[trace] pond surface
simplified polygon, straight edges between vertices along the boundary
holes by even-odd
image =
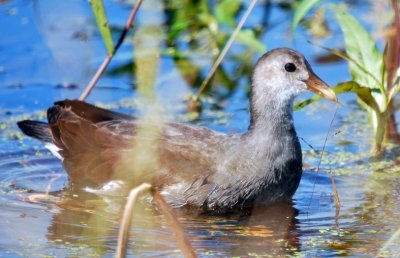
[[[0,1],[0,35],[8,35],[0,40],[0,131],[1,137],[0,166],[0,257],[113,257],[116,248],[121,207],[126,199],[120,196],[103,198],[98,196],[71,196],[64,187],[68,179],[59,161],[48,152],[41,143],[23,136],[14,123],[25,118],[43,119],[47,107],[57,100],[78,97],[103,58],[104,50],[86,1],[36,1],[16,0],[12,1]],[[387,153],[378,159],[370,154],[372,137],[365,113],[359,109],[353,95],[340,96],[341,104],[334,119],[335,105],[325,101],[313,104],[295,113],[296,128],[303,148],[304,172],[300,186],[291,203],[283,203],[268,207],[257,207],[249,214],[234,214],[227,216],[198,215],[178,210],[178,216],[198,256],[268,256],[272,257],[293,256],[307,257],[344,256],[370,257],[375,255],[400,226],[400,151],[398,146],[389,146]],[[170,57],[162,55],[156,85],[168,118],[175,121],[188,121],[226,132],[240,132],[246,130],[248,125],[247,79],[242,80],[227,96],[218,86],[214,93],[218,96],[206,98],[201,119],[192,121],[186,111],[185,96],[193,90]],[[268,49],[281,46],[289,46],[301,51],[309,60],[316,73],[331,85],[350,79],[345,62],[318,64],[315,60],[323,51],[307,43],[307,33],[304,28],[299,28],[293,41],[288,34],[289,12],[272,3],[269,20],[272,25],[262,37]],[[133,221],[128,255],[133,256],[153,257],[164,256],[182,256],[164,216],[148,204],[142,204]],[[103,77],[88,101],[129,114],[137,112],[136,90],[132,86],[134,79],[130,73],[109,73]],[[122,25],[132,6],[124,1],[105,1],[112,25]],[[132,55],[131,43],[126,43],[111,65],[111,70],[127,64]],[[150,4],[142,6],[137,24],[146,24],[147,19],[159,13]],[[398,238],[382,255],[388,257],[399,257],[400,243]],[[340,211],[336,208],[330,174],[334,175],[341,204]],[[341,39],[330,37],[323,44],[341,47]],[[213,60],[210,56],[200,61],[207,72]],[[256,19],[265,6],[263,1],[254,9]],[[357,13],[373,7],[360,4],[354,7]],[[236,65],[228,57],[227,70]],[[42,199],[43,193],[49,193],[52,198]],[[332,25],[333,35],[339,31]],[[325,152],[321,153],[327,136]],[[333,118],[333,127],[328,129]]]

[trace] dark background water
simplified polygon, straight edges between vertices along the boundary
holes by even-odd
[[[1,137],[0,164],[0,257],[36,257],[113,256],[116,246],[122,197],[105,200],[91,196],[85,201],[77,201],[62,190],[68,178],[60,163],[38,142],[22,136],[15,126],[16,121],[27,118],[44,119],[44,110],[56,100],[78,97],[104,57],[105,50],[87,1],[16,0],[12,1],[0,1],[0,129]],[[295,121],[298,134],[302,139],[305,169],[301,183],[292,203],[265,208],[257,208],[249,215],[234,214],[228,217],[200,216],[179,212],[179,217],[199,256],[335,256],[340,255],[373,257],[400,226],[400,190],[398,147],[394,145],[381,160],[370,155],[372,137],[366,115],[358,107],[352,95],[340,96],[341,105],[330,132],[329,127],[336,107],[325,100],[295,112]],[[285,46],[297,49],[307,57],[317,74],[331,85],[351,79],[345,62],[318,63],[315,58],[325,52],[308,43],[310,36],[302,26],[292,35],[289,30],[291,14],[273,1],[269,16],[270,26],[262,36],[262,41],[268,49]],[[222,86],[216,85],[205,103],[201,120],[191,122],[226,132],[246,131],[248,124],[247,99],[248,73],[237,75],[244,78],[227,96]],[[144,206],[134,220],[129,254],[144,256],[179,256],[176,241],[163,216],[151,207]],[[156,82],[157,95],[164,106],[166,115],[170,120],[187,121],[185,96],[194,91],[170,56],[162,55]],[[87,101],[130,114],[137,112],[135,79],[131,72],[119,73],[106,73]],[[105,1],[111,26],[117,27],[123,24],[131,9],[130,1]],[[146,0],[139,13],[136,23],[138,27],[157,21],[164,22],[166,18],[159,14],[160,5]],[[352,13],[372,30],[374,5],[363,1],[352,1]],[[132,40],[130,35],[111,64],[109,72],[132,61]],[[324,45],[341,48],[343,43],[339,29],[329,13],[331,36],[321,41]],[[65,204],[52,200],[32,202],[32,196],[51,190],[53,198],[71,197],[72,202]],[[329,172],[334,173],[342,206],[337,214]],[[258,22],[267,2],[259,2],[247,24]],[[193,57],[207,73],[214,57],[193,55]],[[385,256],[396,257],[400,250],[398,239],[388,250]],[[328,140],[319,173],[315,172],[326,135]],[[236,65],[228,55],[224,65],[233,75]],[[240,51],[242,47],[235,45],[230,53]]]

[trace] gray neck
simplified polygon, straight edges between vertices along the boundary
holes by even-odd
[[[261,107],[255,106],[255,102],[253,99],[253,94],[251,97],[250,104],[250,115],[251,115],[249,128],[247,134],[250,136],[270,136],[273,138],[278,139],[284,136],[296,134],[294,128],[292,110],[293,102],[293,98],[285,100],[275,98],[271,93],[269,97],[268,95],[264,100],[266,104]]]
[[[292,112],[293,98],[289,98],[285,99],[276,97],[271,94],[264,94],[262,101],[254,101],[251,96],[251,121],[248,132],[244,136],[244,143],[252,152],[253,157],[264,161],[256,164],[258,164],[260,169],[266,169],[267,174],[271,171],[273,167],[278,169],[277,171],[282,171],[290,172],[283,168],[287,166],[288,162],[295,161],[301,162],[301,149],[294,126]]]
[[[278,101],[273,95],[267,96],[264,93],[263,97],[256,100],[251,95],[251,123],[248,132],[242,135],[240,139],[236,141],[233,149],[228,148],[223,160],[220,176],[215,176],[216,180],[225,185],[230,185],[234,187],[222,195],[226,194],[226,199],[219,197],[218,202],[222,200],[232,201],[232,205],[240,202],[249,203],[259,198],[267,203],[271,203],[276,201],[290,198],[294,193],[297,188],[301,175],[301,165],[302,161],[301,150],[296,134],[293,123],[292,112],[292,99],[285,101]],[[234,175],[227,178],[226,173]]]
[[[302,168],[302,159],[301,148],[296,133],[293,122],[292,108],[293,104],[293,98],[286,101],[279,100],[272,96],[265,98],[264,94],[264,100],[269,102],[262,109],[258,109],[254,104],[255,103],[252,99],[251,114],[251,121],[248,132],[244,136],[244,141],[243,146],[252,150],[251,155],[248,159],[252,160],[253,164],[252,170],[247,171],[244,177],[252,187],[251,189],[246,188],[245,191],[250,193],[255,190],[254,195],[264,203],[271,203],[276,201],[290,198],[296,190],[300,181]]]

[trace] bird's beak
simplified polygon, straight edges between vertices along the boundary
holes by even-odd
[[[310,70],[309,73],[309,78],[306,82],[307,85],[307,89],[325,98],[335,102],[338,102],[337,97],[334,91],[323,81],[316,75]]]

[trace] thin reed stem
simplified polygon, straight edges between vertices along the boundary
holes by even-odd
[[[208,84],[210,80],[215,73],[220,64],[233,43],[244,24],[254,7],[257,1],[258,0],[252,0],[243,16],[227,42],[214,63],[211,69],[202,83],[198,91],[194,97],[196,101],[197,100]]]
[[[182,252],[185,257],[193,258],[198,257],[185,234],[184,230],[180,224],[176,216],[172,210],[161,195],[157,191],[152,191],[152,186],[147,183],[143,183],[130,191],[127,202],[125,206],[120,228],[119,233],[117,251],[116,258],[122,258],[126,257],[129,235],[129,230],[131,226],[132,216],[135,204],[141,195],[147,192],[151,192],[152,195],[156,204],[167,219],[170,225],[171,229],[177,237],[178,246],[181,248]]]
[[[340,211],[341,205],[340,199],[339,196],[336,185],[335,179],[333,173],[332,175],[332,171],[330,171],[330,176],[333,189],[334,197],[335,201],[336,213],[336,217],[338,216]]]
[[[336,116],[339,105],[339,103],[337,103],[336,106],[336,108],[333,116],[330,122],[330,124],[324,140],[323,148],[322,148],[320,157],[316,171],[317,174],[320,170],[320,168],[322,161],[322,160],[326,146],[327,141],[332,127],[333,126],[333,122]],[[336,185],[332,174],[331,177],[332,184],[334,184],[334,193],[336,197],[337,195],[337,200],[339,200],[339,196],[337,191],[336,189]],[[310,200],[307,208],[308,210],[311,206],[312,198],[315,191],[315,182],[314,182]],[[339,211],[338,206],[336,206],[337,216]],[[340,206],[340,200],[338,203],[339,203]]]
[[[137,1],[130,14],[126,22],[123,30],[115,46],[114,51],[112,54],[108,54],[105,58],[103,62],[96,72],[95,74],[79,98],[79,100],[84,101],[85,101],[100,78],[109,64],[124,40],[127,33],[132,26],[132,24],[135,18],[139,8],[142,2],[142,0],[137,0]]]

